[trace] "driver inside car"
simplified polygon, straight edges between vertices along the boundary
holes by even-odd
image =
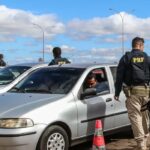
[[[100,93],[104,91],[108,91],[109,90],[108,83],[107,81],[98,82],[96,78],[96,75],[94,73],[90,73],[87,77],[86,81],[85,82],[85,90],[88,88],[95,88],[96,89],[96,93]]]

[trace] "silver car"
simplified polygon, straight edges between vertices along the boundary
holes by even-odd
[[[0,150],[68,150],[70,146],[83,142],[94,135],[95,127],[95,120],[101,119],[103,123],[104,134],[110,134],[114,131],[121,131],[119,130],[130,126],[125,105],[125,97],[122,92],[120,96],[120,102],[114,101],[114,82],[116,73],[116,65],[108,64],[81,64],[77,65],[73,64],[66,64],[66,65],[47,67],[39,68],[28,75],[8,92],[0,96]],[[90,73],[94,73],[99,84],[107,83],[105,87],[101,91],[97,92],[95,88],[86,88],[85,85],[87,77]]]
[[[19,64],[7,66],[0,69],[0,93],[3,93],[9,90],[10,89],[21,80],[28,74],[34,70],[41,67],[48,66],[48,63],[21,63],[23,64]]]

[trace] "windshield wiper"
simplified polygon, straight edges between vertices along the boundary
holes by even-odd
[[[39,89],[35,89],[29,88],[24,90],[27,92],[33,93],[31,92],[36,93],[48,93],[48,94],[52,92],[49,90]]]

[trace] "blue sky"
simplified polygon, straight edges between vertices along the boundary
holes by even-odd
[[[150,15],[149,11],[150,1],[146,0],[141,1],[137,0],[29,0],[0,0],[0,53],[4,53],[5,61],[9,64],[13,64],[27,62],[37,62],[40,57],[43,57],[43,45],[42,40],[44,31],[44,59],[49,62],[52,58],[52,54],[51,51],[54,46],[59,46],[62,48],[63,52],[62,56],[66,57],[73,62],[111,62],[118,61],[123,53],[122,44],[124,44],[124,51],[129,51],[131,48],[131,41],[133,37],[138,36],[145,38],[145,50],[150,56],[150,31]],[[123,33],[124,41],[122,41],[122,22],[121,15],[123,19],[124,30]],[[109,10],[110,7],[114,10]]]

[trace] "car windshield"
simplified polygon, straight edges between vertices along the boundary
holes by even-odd
[[[20,75],[24,72],[30,68],[32,67],[26,66],[10,66],[8,67],[7,67],[0,69],[0,85],[5,85],[10,83]]]
[[[67,94],[73,87],[81,75],[83,73],[84,69],[78,68],[67,68],[59,67],[53,68],[55,67],[48,67],[50,68],[45,68],[39,69],[35,71],[30,74],[9,91],[10,92],[15,92],[32,93],[36,93],[61,94]]]

